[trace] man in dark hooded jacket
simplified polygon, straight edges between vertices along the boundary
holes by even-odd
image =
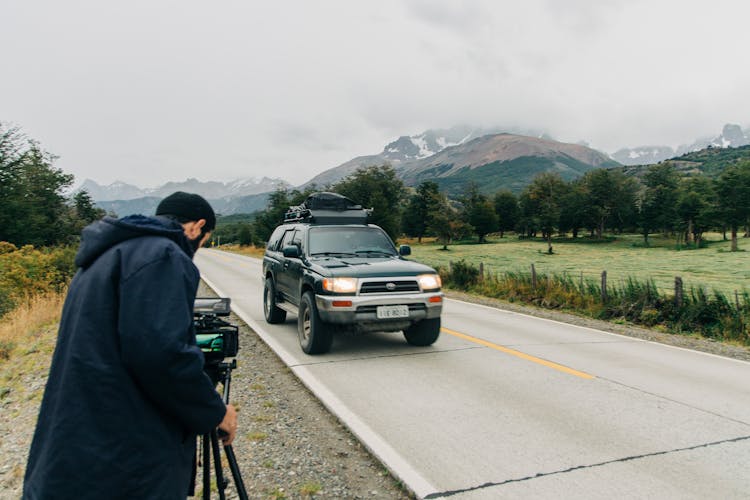
[[[229,434],[224,443],[231,443],[237,428],[236,410],[230,405],[225,405],[203,368],[203,355],[195,342],[192,314],[200,274],[191,259],[215,225],[215,215],[209,204],[200,196],[178,192],[162,200],[154,217],[130,216],[121,219],[105,218],[85,228],[75,262],[79,269],[70,286],[63,310],[56,346],[25,473],[24,498],[161,499],[186,498],[190,483],[196,436],[218,427]]]

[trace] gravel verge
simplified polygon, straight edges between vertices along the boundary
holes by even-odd
[[[231,399],[240,409],[240,430],[233,446],[249,497],[255,499],[313,498],[378,499],[404,499],[412,497],[341,423],[321,404],[253,331],[232,313],[228,320],[240,328],[240,349],[237,368],[232,375]],[[20,497],[26,459],[47,374],[57,326],[51,325],[43,330],[27,349],[26,353],[0,365],[0,493],[0,499],[15,499]],[[671,334],[628,325],[601,321],[565,313],[450,291],[446,294],[452,298],[652,341],[737,359],[750,361],[750,349],[691,336]],[[199,296],[215,295],[202,283]],[[226,497],[238,498],[230,484]],[[225,463],[224,474],[231,479],[231,475]]]
[[[233,448],[249,498],[258,499],[338,498],[345,499],[402,499],[413,498],[366,449],[307,389],[258,336],[233,313],[227,320],[240,329],[240,350],[237,358],[238,366],[232,373],[230,399],[239,409],[239,429]],[[48,371],[57,325],[52,325],[39,336],[38,345],[32,346],[28,353],[0,366],[0,500],[20,498],[27,456]],[[225,476],[233,483],[225,455],[222,451]],[[199,296],[215,296],[210,289],[201,284]],[[226,492],[228,498],[238,498],[231,483]],[[195,498],[200,498],[200,470]],[[218,493],[213,492],[212,498],[218,498]]]

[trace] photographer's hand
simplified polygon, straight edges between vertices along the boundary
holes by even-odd
[[[224,446],[231,445],[236,435],[238,425],[237,416],[237,411],[233,405],[230,404],[226,406],[227,410],[223,420],[219,425],[218,428],[224,431],[227,435],[221,436]]]

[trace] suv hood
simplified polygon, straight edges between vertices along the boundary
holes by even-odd
[[[419,263],[403,259],[389,258],[329,257],[327,258],[318,258],[310,260],[311,267],[315,268],[320,274],[330,276],[348,276],[361,278],[387,276],[414,276],[429,273],[437,273],[432,267]]]

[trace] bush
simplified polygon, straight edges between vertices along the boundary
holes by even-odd
[[[74,260],[75,251],[74,247],[58,247],[37,249],[29,245],[24,246],[19,249],[10,249],[7,244],[0,243],[0,316],[8,312],[21,302],[41,294],[58,293],[66,288],[75,271]]]
[[[475,266],[462,259],[462,260],[452,264],[449,271],[447,273],[443,278],[446,282],[449,285],[462,290],[467,290],[478,283],[479,279],[479,269]]]

